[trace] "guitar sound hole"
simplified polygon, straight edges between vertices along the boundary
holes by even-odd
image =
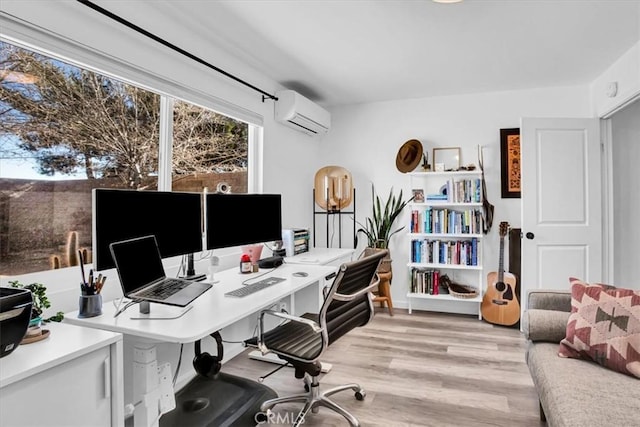
[[[506,287],[505,283],[501,282],[497,282],[495,285],[496,290],[500,292],[503,292],[506,288]]]

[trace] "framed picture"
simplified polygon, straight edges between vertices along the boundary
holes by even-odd
[[[501,159],[501,192],[502,198],[521,198],[521,159],[520,132],[519,128],[509,128],[507,129],[500,129]]]
[[[434,170],[438,172],[445,171],[455,171],[459,170],[460,166],[460,154],[461,150],[460,147],[449,147],[445,148],[433,148],[433,156]]]
[[[414,189],[412,190],[413,196],[413,202],[418,203],[424,203],[424,193],[423,189]]]

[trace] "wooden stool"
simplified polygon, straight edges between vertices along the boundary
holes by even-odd
[[[378,291],[378,295],[374,298],[373,302],[380,302],[382,308],[384,307],[386,302],[389,312],[390,316],[393,316],[393,306],[391,296],[390,288],[390,284],[392,276],[392,271],[384,273],[378,273],[379,280]]]

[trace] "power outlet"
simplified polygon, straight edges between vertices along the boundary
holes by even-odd
[[[285,302],[280,302],[279,305],[279,311],[282,312],[286,312],[288,313],[287,307],[287,303]]]

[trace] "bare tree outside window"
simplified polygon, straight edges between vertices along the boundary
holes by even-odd
[[[14,156],[31,156],[37,164],[38,174],[46,176],[82,174],[88,179],[117,177],[125,188],[142,188],[150,185],[148,177],[157,172],[160,95],[133,86],[3,43],[0,55],[0,67],[3,71],[0,84],[0,134],[19,138],[13,152]]]
[[[220,183],[225,184],[235,193],[247,193],[248,141],[248,125],[228,117],[186,102],[176,101],[173,110],[174,115],[173,128],[172,189],[180,191],[202,191],[206,188],[214,192]]]
[[[0,42],[0,274],[16,274],[75,265],[77,249],[83,250],[90,260],[91,236],[91,188],[126,188],[142,190],[157,190],[160,116],[160,95],[7,43]],[[185,191],[198,191],[221,180],[240,177],[236,192],[246,192],[247,150],[248,125],[185,102],[176,102],[174,112],[174,135],[172,165],[174,186]]]

